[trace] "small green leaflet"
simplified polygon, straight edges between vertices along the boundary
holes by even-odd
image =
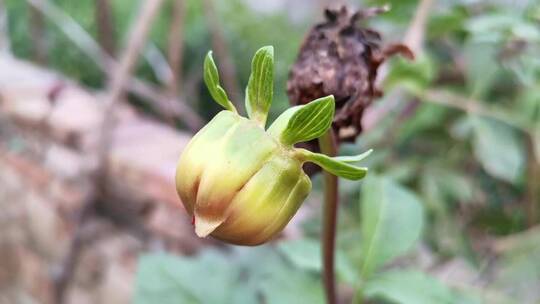
[[[331,126],[335,109],[335,104],[334,97],[332,95],[317,99],[305,105],[299,107],[290,118],[285,129],[284,129],[280,135],[280,141],[286,145],[293,145],[299,142],[305,142],[322,136]]]
[[[340,177],[352,180],[357,180],[361,179],[367,175],[368,169],[364,167],[357,167],[352,165],[347,162],[338,159],[337,157],[333,158],[323,154],[318,153],[314,153],[310,151],[303,149],[298,149],[304,159],[311,162],[315,163],[320,166],[325,170],[330,173]],[[358,156],[349,157],[352,159],[360,159],[363,154],[364,156],[367,152]]]
[[[252,70],[246,90],[246,107],[248,115],[251,119],[258,121],[261,125],[265,125],[268,113],[273,97],[273,88],[274,56],[274,50],[272,46],[265,46],[258,50],[255,54],[252,61]]]
[[[218,72],[217,67],[213,59],[212,55],[212,51],[209,51],[206,56],[204,62],[204,81],[213,99],[219,104],[226,109],[232,111],[236,113],[236,109],[221,86],[219,82],[220,81]]]

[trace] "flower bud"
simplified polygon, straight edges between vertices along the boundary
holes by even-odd
[[[331,125],[334,109],[334,100],[332,96],[319,99],[308,105],[295,107],[286,111],[265,131],[265,122],[272,96],[272,73],[273,49],[267,46],[257,52],[253,61],[253,72],[248,84],[246,101],[249,119],[239,115],[220,85],[216,67],[209,52],[205,62],[205,81],[213,98],[226,109],[217,114],[204,128],[195,135],[183,152],[177,168],[176,181],[177,190],[186,210],[193,218],[196,234],[201,237],[209,235],[232,244],[245,245],[256,245],[264,243],[278,234],[292,218],[311,190],[311,181],[301,168],[305,161],[314,162],[330,172],[346,178],[359,179],[366,175],[367,169],[353,166],[349,163],[358,161],[367,154],[346,158],[333,158],[294,147],[295,143],[320,137]]]

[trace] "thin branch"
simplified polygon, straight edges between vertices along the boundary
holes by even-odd
[[[427,21],[434,1],[432,0],[422,0],[416,10],[412,21],[409,26],[407,31],[404,37],[403,43],[406,45],[417,55],[423,51],[423,46],[425,39],[425,34]]]
[[[119,63],[106,53],[92,37],[71,17],[61,10],[48,0],[26,0],[32,5],[39,9],[48,19],[55,23],[74,44],[86,55],[93,60],[102,71],[108,75],[117,67]],[[126,84],[129,91],[145,99],[153,101],[151,104],[157,112],[166,117],[170,115],[180,118],[192,131],[196,131],[202,126],[203,122],[202,118],[181,100],[174,99],[161,93],[159,89],[154,85],[135,77],[131,77],[130,81]]]
[[[158,47],[155,43],[149,42],[146,47],[143,54],[144,57],[149,64],[156,78],[161,84],[168,85],[172,76],[172,71],[170,66],[164,54]]]
[[[529,136],[527,142],[527,150],[528,154],[527,165],[528,176],[527,181],[527,192],[524,200],[525,208],[527,215],[527,224],[531,227],[538,224],[540,215],[539,216],[540,202],[540,161],[538,161],[535,155],[535,140],[533,136]]]
[[[121,62],[112,74],[104,104],[105,113],[100,132],[100,141],[98,145],[98,165],[99,163],[101,172],[108,167],[108,160],[107,156],[109,151],[112,137],[111,133],[114,123],[114,108],[124,96],[132,72],[135,67],[141,51],[146,41],[152,22],[156,16],[159,9],[164,0],[147,0],[140,9],[139,14],[131,30],[130,36],[126,48],[121,57]]]
[[[168,91],[171,96],[178,96],[181,90],[182,76],[183,52],[183,30],[185,14],[185,0],[173,0],[172,18],[170,28],[168,40],[168,56],[169,62],[172,72],[172,76],[169,80]]]
[[[46,25],[43,14],[37,9],[33,6],[29,6],[29,21],[30,34],[33,46],[32,49],[32,53],[34,61],[41,65],[45,65],[47,61],[48,54],[48,50],[46,38]]]
[[[225,88],[236,107],[239,108],[239,99],[241,95],[238,87],[235,67],[222,31],[223,26],[220,22],[214,8],[213,0],[202,0],[203,3],[205,16],[212,39],[212,47],[215,55],[219,63],[220,70],[223,74],[222,80]]]
[[[95,20],[98,28],[97,32],[98,36],[98,40],[101,46],[106,53],[111,56],[114,56],[116,52],[116,34],[114,24],[113,12],[111,8],[110,0],[95,0]]]
[[[78,219],[76,231],[66,260],[61,270],[61,273],[56,283],[56,295],[58,303],[63,303],[65,299],[65,291],[75,270],[76,264],[84,245],[82,232],[85,226],[90,211],[94,210],[100,198],[104,196],[108,191],[107,186],[108,184],[109,154],[112,142],[112,135],[115,123],[114,111],[116,106],[124,96],[127,83],[134,68],[140,53],[144,45],[153,20],[156,16],[159,9],[164,0],[146,0],[139,10],[139,14],[132,28],[129,39],[118,68],[113,71],[108,87],[108,92],[105,98],[103,107],[103,119],[101,125],[98,144],[96,148],[98,164],[91,174],[93,188],[82,209]]]
[[[7,9],[5,5],[4,0],[0,0],[0,53],[5,53],[10,54],[11,52],[11,44],[9,35],[8,18],[8,14]]]
[[[422,0],[416,8],[415,14],[408,27],[403,40],[402,43],[410,48],[416,56],[422,53],[424,44],[426,27],[429,14],[434,3],[434,0]],[[386,107],[372,107],[367,109],[363,119],[364,131],[367,131],[376,126],[395,108],[399,106],[400,102],[399,101],[404,99],[404,92],[401,90],[397,90],[392,97],[393,102],[389,102]],[[377,83],[379,83],[388,75],[388,68],[384,66],[378,76]],[[404,107],[409,110],[410,115],[414,114],[414,109],[410,111],[409,107]]]
[[[503,122],[531,136],[530,126],[516,118],[503,111],[486,107],[483,102],[462,96],[446,90],[428,89],[419,96],[421,101],[442,105],[463,111],[495,119]]]

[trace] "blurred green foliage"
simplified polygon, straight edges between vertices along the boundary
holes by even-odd
[[[368,161],[372,177],[362,182],[341,181],[343,195],[338,238],[337,266],[339,281],[355,293],[387,303],[536,303],[540,298],[536,287],[540,284],[537,232],[532,237],[518,233],[539,222],[540,198],[530,190],[540,183],[540,177],[530,172],[540,161],[540,11],[539,1],[486,1],[452,0],[436,2],[430,13],[423,52],[412,63],[396,57],[392,60],[384,83],[385,97],[373,104],[376,109],[391,109],[389,115],[352,144],[341,147],[344,154],[353,154],[373,147],[375,151]],[[306,238],[257,248],[231,248],[228,252],[206,251],[195,257],[181,258],[165,255],[147,255],[140,260],[135,303],[320,303],[322,299],[320,253],[317,242],[320,232],[321,214],[317,214],[303,223]],[[219,18],[238,73],[236,82],[242,89],[249,79],[251,54],[262,45],[273,45],[275,49],[275,94],[269,122],[288,106],[285,91],[287,74],[306,31],[320,17],[314,6],[299,20],[285,10],[263,12],[255,10],[243,0],[215,1]],[[521,244],[503,253],[501,262],[491,279],[482,287],[458,288],[455,281],[451,288],[418,269],[399,270],[394,261],[418,253],[418,239],[441,259],[463,259],[481,275],[485,262],[476,245],[489,238],[514,235]],[[185,99],[205,117],[211,117],[217,110],[202,83],[203,56],[212,47],[201,1],[188,0],[184,32],[185,59],[182,74],[199,78],[196,92]],[[103,87],[104,75],[49,20],[46,31],[50,66],[92,87]],[[419,2],[414,0],[369,0],[358,4],[392,4],[392,11],[368,22],[383,32],[386,41],[396,41],[402,38]],[[10,14],[9,25],[14,54],[23,58],[31,58],[32,50],[26,1],[5,0]],[[55,0],[57,4],[95,37],[96,31],[93,1]],[[122,43],[138,6],[130,0],[113,0],[118,44]],[[171,9],[164,9],[153,28],[150,41],[164,54]],[[137,72],[140,77],[158,82],[148,61],[141,60]],[[314,192],[309,203],[319,210],[320,193]],[[320,190],[320,182],[316,177],[315,188]]]

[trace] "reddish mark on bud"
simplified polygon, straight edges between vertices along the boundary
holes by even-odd
[[[195,216],[193,215],[192,218],[191,223],[194,227],[195,223]]]

